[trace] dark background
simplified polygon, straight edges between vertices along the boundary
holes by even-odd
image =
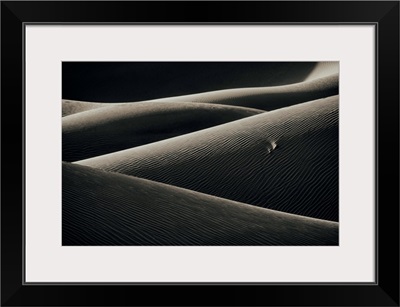
[[[112,102],[135,101],[189,94],[215,90],[242,87],[252,87],[278,85],[300,82],[310,73],[316,64],[311,62],[178,62],[62,62],[62,98],[66,99],[99,102]]]

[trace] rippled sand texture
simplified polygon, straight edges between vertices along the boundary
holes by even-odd
[[[273,86],[233,88],[187,95],[132,102],[109,103],[63,100],[62,139],[63,171],[62,219],[63,245],[322,245],[338,245],[339,211],[338,185],[339,125],[339,105],[338,62],[316,63],[301,82]]]
[[[62,135],[63,149],[63,161],[75,161],[146,144],[214,126],[246,117],[262,113],[262,110],[234,106],[197,103],[175,102],[168,103],[154,102],[143,103],[139,102],[98,108],[88,112],[79,113],[64,117],[62,121],[63,129]]]
[[[65,244],[99,245],[112,245],[116,244],[131,245],[250,245],[322,245],[334,245],[337,241],[338,230],[337,223],[304,217],[261,208],[168,185],[131,176],[116,174],[78,165],[63,163],[63,199],[65,203],[63,214]]]

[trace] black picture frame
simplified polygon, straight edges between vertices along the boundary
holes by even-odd
[[[399,1],[309,1],[203,2],[178,2],[90,1],[86,2],[70,1],[2,1],[1,9],[1,178],[1,306],[10,306],[180,306],[199,306],[203,305],[236,306],[399,306]],[[375,284],[261,284],[135,284],[73,284],[65,285],[39,284],[25,284],[23,276],[24,170],[24,25],[32,22],[45,24],[58,23],[145,23],[186,24],[190,23],[257,24],[374,24],[376,31],[376,168],[377,248],[376,253],[377,279]]]

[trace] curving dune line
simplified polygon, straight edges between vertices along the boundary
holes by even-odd
[[[209,104],[180,102],[174,103],[153,102],[155,103],[136,103],[110,106],[91,110],[64,117],[62,121],[62,161],[75,161],[105,154],[157,141],[214,126],[246,117],[262,113],[265,111],[247,108]]]
[[[207,92],[189,95],[177,96],[145,101],[142,103],[167,102],[196,102],[238,106],[253,108],[269,111],[308,101],[326,97],[338,94],[339,89],[338,85],[339,77],[337,73],[331,75],[309,80],[302,82],[288,85],[264,87],[240,88],[231,89]],[[77,106],[73,108],[73,104],[68,108],[66,101],[63,101],[63,112],[71,114],[95,108],[99,108],[107,106],[124,105],[138,102],[106,103],[92,103],[82,102],[81,106],[78,102],[73,102]]]
[[[328,98],[317,100],[280,109],[158,142],[77,162],[77,163],[105,170],[144,178],[258,206],[296,214],[334,221],[338,221],[338,96],[333,96]]]
[[[75,100],[106,102],[131,101],[142,101],[151,99],[231,88],[239,88],[253,86],[274,86],[295,83],[303,81],[318,63],[316,62],[254,62],[250,61],[240,62],[209,62],[205,61],[197,62],[190,61],[178,62],[157,62],[115,62],[89,63],[64,62],[62,66],[63,88],[63,97]]]
[[[245,88],[233,89],[210,92],[163,99],[163,101],[185,101],[220,104],[240,106],[254,108],[269,111],[305,102],[338,94],[339,90],[338,86],[339,76],[337,73],[332,75],[294,84],[279,86]]]
[[[78,113],[103,107],[109,105],[108,103],[104,103],[90,102],[83,101],[65,100],[63,98],[62,103],[62,117]]]
[[[298,216],[256,207],[138,178],[105,172],[87,167],[63,162],[62,223],[63,245],[235,245],[338,245],[338,223],[325,221]]]

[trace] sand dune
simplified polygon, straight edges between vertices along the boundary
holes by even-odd
[[[339,147],[339,62],[220,62],[216,63],[198,62],[82,63],[64,62],[63,67],[62,135],[62,157],[63,161],[62,182],[62,245],[247,245],[338,245],[339,193]]]
[[[332,75],[303,82],[294,84],[280,86],[243,88],[232,89],[209,92],[177,97],[161,99],[163,101],[186,101],[208,103],[230,105],[247,107],[270,111],[300,103],[305,102],[338,94],[338,73]]]
[[[315,65],[313,69],[309,74],[303,81],[308,81],[333,75],[338,74],[339,74],[339,62],[320,62]]]
[[[75,161],[105,154],[157,141],[232,121],[265,112],[260,110],[240,107],[197,103],[186,103],[182,102],[172,103],[156,102],[152,103],[137,103],[117,105],[113,105],[64,117],[62,124],[62,161]]]
[[[104,103],[89,102],[83,101],[63,100],[62,101],[62,117],[67,116],[73,114],[78,113],[89,110],[96,109],[102,107],[107,106],[110,104]]]
[[[62,221],[63,245],[230,245],[338,245],[338,223],[308,218],[274,211],[227,200],[191,191],[134,177],[110,173],[75,164],[63,163],[63,209]]]
[[[338,85],[338,74],[336,73],[326,76],[330,71],[334,72],[336,68],[332,65],[326,64],[329,69],[320,68],[316,67],[316,70],[310,80],[288,85],[263,87],[238,88],[214,91],[188,95],[177,96],[145,101],[141,102],[153,103],[158,102],[196,102],[226,105],[239,106],[269,111],[312,100],[337,95],[339,90]],[[95,108],[99,108],[112,105],[124,105],[136,102],[104,103],[63,101],[63,116],[80,112]]]
[[[323,219],[337,221],[338,217],[338,95],[326,98],[299,104],[269,112],[166,140],[77,162],[92,167],[149,179],[245,203],[286,212]]]
[[[131,63],[123,62],[96,62],[84,63],[64,62],[62,66],[63,88],[63,99],[104,102],[139,101],[224,89],[249,87],[274,86],[301,82],[307,77],[317,64],[316,62],[250,62],[245,62],[135,62]]]

